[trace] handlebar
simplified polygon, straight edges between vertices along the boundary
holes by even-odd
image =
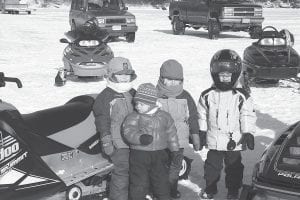
[[[5,82],[14,82],[16,83],[18,88],[22,88],[22,84],[20,80],[18,78],[6,77],[5,76],[3,72],[0,72],[0,87],[5,87]]]

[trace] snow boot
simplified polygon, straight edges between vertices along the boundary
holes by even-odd
[[[209,193],[204,192],[200,194],[200,200],[214,200],[213,197],[214,195],[213,194],[209,194]]]
[[[55,78],[55,86],[60,86],[58,87],[63,86],[64,86],[66,82],[66,80],[64,70],[59,70]]]

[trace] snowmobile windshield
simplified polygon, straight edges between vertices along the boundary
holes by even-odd
[[[86,47],[94,47],[99,45],[101,43],[97,40],[81,40],[78,42],[79,46]]]
[[[124,1],[118,0],[88,0],[88,10],[95,10],[95,11],[103,9],[122,10],[126,7],[125,6],[123,2]]]
[[[298,174],[298,178],[300,179],[300,123],[298,123],[298,124],[294,130],[289,135],[283,145],[281,149],[281,152],[278,158],[277,168],[282,171],[290,172],[292,174]]]
[[[282,38],[265,38],[261,39],[259,42],[258,41],[259,45],[264,46],[284,46],[286,45],[286,41]]]

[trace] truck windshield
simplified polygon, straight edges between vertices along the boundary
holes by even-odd
[[[121,0],[88,0],[88,10],[99,10],[104,8],[116,10],[120,10],[124,9],[125,6],[123,1]]]

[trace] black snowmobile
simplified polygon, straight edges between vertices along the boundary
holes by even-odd
[[[58,73],[56,77],[55,85],[60,86],[64,85],[65,81],[70,77],[104,77],[107,73],[107,64],[114,56],[114,55],[111,49],[106,43],[110,40],[109,33],[100,29],[96,24],[94,19],[88,21],[79,29],[75,31],[70,31],[65,34],[68,37],[60,39],[60,43],[66,43],[67,45],[63,53],[63,59],[64,67],[59,69]]]
[[[12,105],[0,100],[0,200],[57,200],[102,199],[106,196],[107,190],[107,181],[113,166],[102,154],[98,135],[94,123],[94,117],[92,111],[94,100],[93,95],[82,95],[72,99],[65,104],[60,106],[27,114],[22,114]],[[6,82],[16,82],[19,87],[23,87],[19,79],[6,77],[0,71],[0,87],[4,87]]]
[[[246,85],[253,82],[258,83],[262,82],[265,83],[277,83],[281,79],[286,79],[298,82],[300,79],[298,76],[300,75],[300,57],[296,50],[292,48],[294,43],[294,36],[288,30],[284,29],[279,31],[275,28],[271,26],[266,26],[262,31],[258,40],[244,50],[243,65],[243,72],[245,79],[245,83]]]
[[[292,125],[277,138],[273,142],[264,152],[259,162],[255,166],[253,171],[252,182],[251,186],[244,185],[243,189],[240,196],[240,200],[300,200],[300,120],[298,122]]]

